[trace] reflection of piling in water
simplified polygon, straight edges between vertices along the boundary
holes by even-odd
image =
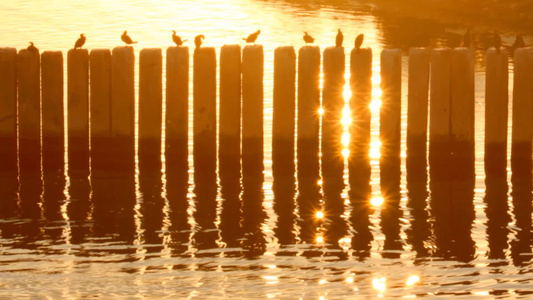
[[[38,52],[34,52],[24,49],[19,51],[17,58],[18,101],[19,162],[20,169],[39,171],[41,167],[41,155],[40,124],[41,117],[40,108],[41,103],[40,82],[40,56]]]
[[[533,105],[531,100],[533,97],[533,89],[530,88],[530,80],[533,76],[533,49],[529,48],[522,48],[516,50],[514,54],[514,70],[513,93],[512,131],[511,160],[511,168],[513,176],[526,177],[531,177],[532,159],[532,133],[533,129],[532,125]]]
[[[507,143],[508,121],[508,57],[506,49],[502,49],[500,55],[493,49],[488,49],[486,56],[486,73],[485,96],[485,169],[487,176],[491,173],[505,173],[507,158]]]
[[[371,79],[372,75],[372,51],[369,47],[368,48],[353,49],[351,53],[350,68],[351,73],[350,80],[350,86],[352,93],[350,104],[351,117],[352,121],[350,127],[350,140],[348,164],[349,171],[350,197],[356,199],[366,198],[366,195],[370,193],[370,177],[371,173],[369,155],[371,114],[370,109],[372,85]]]
[[[90,51],[90,103],[91,149],[91,172],[112,171],[110,156],[112,149],[109,147],[113,141],[111,131],[112,106],[111,89],[111,51],[107,49],[95,49]]]
[[[240,247],[240,239],[242,238],[241,221],[241,205],[240,196],[241,192],[240,171],[240,161],[238,160],[233,163],[225,163],[221,157],[220,162],[219,174],[220,180],[220,196],[222,200],[220,215],[220,222],[219,226],[221,239],[225,243],[227,248],[236,248]]]
[[[272,143],[272,152],[274,181],[282,176],[287,177],[294,178],[295,165],[294,161],[295,115],[295,99],[296,57],[295,51],[293,47],[277,47],[274,53],[274,80],[273,103]]]
[[[517,228],[514,239],[510,241],[511,255],[514,265],[519,266],[530,264],[531,256],[523,254],[532,252],[532,236],[531,232],[532,228],[532,199],[531,195],[532,187],[532,179],[531,170],[529,167],[528,174],[524,172],[528,170],[521,170],[517,171],[521,176],[515,175],[515,170],[513,170],[513,175],[511,179],[512,186],[512,190],[511,194],[513,206],[513,214],[515,218],[515,225]]]
[[[484,210],[487,217],[486,230],[489,251],[488,256],[489,259],[505,259],[508,246],[508,235],[510,230],[507,225],[512,221],[508,211],[508,196],[507,173],[505,169],[506,164],[506,160],[502,160],[498,158],[502,153],[497,153],[497,158],[492,163],[492,171],[487,173],[485,181],[486,191],[484,199],[485,206]],[[490,156],[486,153],[486,159],[490,159]],[[496,165],[499,161],[501,165]],[[502,53],[506,50],[502,49]]]
[[[144,170],[151,173],[155,173],[161,170],[161,148],[162,102],[162,62],[161,49],[157,48],[150,49],[142,49],[140,53],[139,62],[139,134],[139,158],[143,157],[148,158],[149,163],[142,166]],[[141,168],[142,161],[140,159],[139,163]]]
[[[227,173],[232,171],[236,173],[237,178],[240,178],[240,163],[241,145],[240,141],[241,129],[241,47],[238,45],[225,45],[221,47],[220,58],[220,84],[219,139],[219,160],[220,176],[222,176],[222,172]]]
[[[324,75],[323,98],[322,107],[324,111],[322,118],[322,126],[321,149],[322,155],[321,160],[326,206],[327,211],[334,209],[338,211],[343,209],[343,199],[339,196],[343,188],[344,158],[342,154],[342,136],[343,132],[342,115],[344,104],[343,92],[344,86],[344,79],[345,59],[343,47],[327,47],[324,52],[324,58],[323,67]]]
[[[411,48],[409,54],[408,79],[407,135],[406,139],[407,153],[407,158],[415,161],[422,158],[425,162],[426,156],[427,126],[428,118],[428,102],[430,50],[423,48]]]
[[[72,49],[68,51],[67,66],[67,89],[68,127],[68,151],[69,169],[76,170],[88,170],[89,168],[89,69],[89,54],[87,49]]]
[[[263,208],[263,201],[264,197],[263,188],[263,183],[264,181],[261,167],[261,169],[249,170],[248,173],[243,173],[242,214],[242,230],[243,234],[242,247],[245,251],[245,256],[248,258],[257,258],[264,254],[266,250],[266,241],[265,236],[262,230],[262,224],[266,217],[266,213]],[[243,166],[246,162],[243,159]]]
[[[170,47],[167,49],[166,64],[166,123],[165,148],[166,168],[167,172],[181,172],[183,175],[187,175],[188,165],[188,126],[189,119],[188,115],[189,71],[189,51],[188,47],[183,47]]]
[[[381,54],[381,76],[382,104],[380,110],[380,135],[381,145],[380,168],[381,192],[386,202],[388,197],[396,198],[399,193],[400,169],[401,120],[401,49],[384,49]]]
[[[189,206],[188,199],[188,174],[185,172],[168,172],[168,168],[167,166],[166,181],[164,181],[167,200],[170,208],[169,215],[171,225],[169,229],[172,240],[172,255],[180,255],[187,251],[188,247],[190,232],[190,225],[187,220],[189,216],[188,211]]]
[[[414,156],[414,157],[407,156],[406,161],[406,184],[408,201],[407,206],[410,210],[411,217],[410,222],[410,228],[406,230],[407,237],[406,241],[411,244],[418,257],[426,257],[429,252],[429,247],[427,247],[431,234],[429,222],[429,218],[426,201],[428,197],[427,184],[427,161],[425,156],[421,157]]]
[[[117,170],[121,170],[128,173],[133,173],[134,143],[134,123],[135,119],[134,110],[135,93],[134,88],[134,63],[135,59],[132,47],[127,46],[123,47],[117,47],[112,50],[112,66],[111,89],[111,136],[113,141],[110,148],[112,149],[111,156],[113,169]]]
[[[63,83],[63,59],[62,52],[58,51],[44,51],[41,56],[41,67],[42,77],[41,81],[42,87],[42,103],[41,107],[42,121],[42,127],[43,169],[46,170],[52,169],[61,171],[64,167],[64,118],[63,95],[64,84]]]
[[[262,45],[248,45],[243,48],[242,65],[242,138],[243,176],[248,172],[255,173],[255,169],[263,169],[263,65],[264,57]]]
[[[191,243],[197,250],[214,249],[218,247],[216,241],[219,237],[217,227],[215,223],[215,219],[217,215],[217,203],[216,199],[217,195],[217,186],[215,181],[211,180],[214,172],[214,170],[203,168],[204,169],[195,168],[194,179],[195,206],[196,210],[193,214],[194,219],[197,225],[194,233],[191,239]],[[195,257],[212,257],[218,254],[213,252],[203,253],[204,254],[196,253]],[[200,158],[194,157],[195,165],[197,164],[196,160]],[[205,48],[196,48],[199,49],[207,49]]]
[[[0,102],[0,142],[3,146],[0,149],[0,171],[7,171],[16,172],[17,166],[17,76],[16,69],[17,52],[15,48],[0,48],[0,99],[3,99]]]
[[[319,84],[320,62],[320,49],[316,46],[304,46],[299,50],[298,71],[298,128],[297,153],[299,192],[300,192],[299,201],[310,202],[303,205],[305,209],[318,209],[318,200],[319,188],[318,183],[319,175],[319,116],[318,111],[320,107],[320,91]],[[315,213],[300,208],[300,214],[306,215]]]
[[[196,175],[197,171],[204,173],[209,177],[204,179],[215,182],[216,155],[216,64],[215,49],[211,47],[206,47],[202,48],[196,48],[194,52],[193,97],[193,152],[194,158],[195,180],[200,179]]]

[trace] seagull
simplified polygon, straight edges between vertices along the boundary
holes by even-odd
[[[177,46],[180,46],[186,41],[188,40],[182,40],[180,36],[176,35],[176,31],[174,30],[172,30],[173,34],[172,35],[172,39]]]
[[[123,34],[121,36],[121,40],[128,45],[137,43],[137,41],[133,41],[129,35],[128,36],[126,29]]]
[[[342,32],[340,28],[339,27],[338,32],[336,36],[336,47],[342,47],[344,37]]]
[[[501,38],[498,32],[496,30],[494,33],[494,37],[493,39],[494,45],[496,49],[496,53],[499,54],[500,54],[501,42]]]
[[[196,48],[200,48],[202,44],[202,40],[205,39],[204,35],[201,34],[196,36],[194,41],[195,43]]]
[[[313,43],[315,39],[306,32],[304,30],[304,34],[303,38],[306,44]]]
[[[521,34],[517,34],[516,37],[515,41],[512,46],[513,49],[521,48],[526,46],[522,36]]]
[[[38,51],[38,48],[35,47],[33,42],[29,42],[30,45],[27,48],[27,50],[31,52],[38,53],[39,49]]]
[[[360,49],[364,39],[364,34],[362,33],[360,34],[356,37],[354,44],[355,44],[355,49],[358,50]]]
[[[75,43],[74,48],[75,49],[80,48],[85,44],[86,38],[83,33],[82,33]]]
[[[243,40],[244,40],[248,43],[254,43],[255,45],[255,42],[258,36],[261,32],[262,31],[258,30],[257,31],[251,34],[246,38],[243,38]]]

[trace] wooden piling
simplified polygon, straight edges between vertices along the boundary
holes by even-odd
[[[430,113],[429,128],[430,132],[429,137],[429,157],[431,161],[433,157],[445,156],[450,155],[450,125],[451,103],[451,68],[452,50],[447,48],[433,49],[431,54],[430,61],[431,74],[430,83]]]
[[[505,174],[507,159],[507,143],[508,121],[508,54],[506,49],[502,49],[499,54],[493,49],[489,49],[486,53],[485,109],[485,169],[486,173],[494,172],[500,174]]]
[[[186,174],[188,169],[188,111],[189,107],[188,102],[189,98],[189,51],[188,47],[180,46],[178,47],[170,47],[167,49],[166,66],[166,132],[165,139],[166,143],[165,147],[166,165],[167,173],[178,172]]]
[[[298,166],[298,176],[312,177],[318,179],[319,175],[319,121],[320,95],[319,77],[320,71],[320,50],[318,46],[305,46],[299,49],[298,64],[298,114],[297,129],[298,139],[297,144]]]
[[[149,166],[155,170],[161,170],[161,144],[162,122],[162,54],[160,48],[150,48],[140,50],[139,67],[139,156],[155,157],[151,162]]]
[[[117,171],[122,171],[130,173],[133,172],[132,165],[134,158],[134,104],[135,99],[134,90],[134,62],[135,60],[132,46],[115,47],[112,51],[112,65],[111,88],[111,136],[113,141],[112,145],[109,145],[112,150],[110,157],[113,163],[112,167]]]
[[[17,169],[17,75],[16,71],[17,67],[17,50],[14,48],[0,48],[0,99],[2,99],[0,102],[0,142],[3,146],[0,149],[0,172],[15,172]]]
[[[350,198],[355,199],[367,199],[368,194],[371,192],[369,183],[371,173],[369,157],[369,148],[371,135],[370,130],[371,116],[370,105],[372,98],[372,52],[371,48],[354,49],[351,51],[350,62],[350,87],[351,91],[350,108],[351,116],[349,154],[348,160],[349,180],[351,189],[350,194]]]
[[[17,59],[18,98],[19,149],[19,165],[21,169],[30,170],[40,170],[41,166],[40,119],[41,121],[40,112],[41,97],[40,88],[40,57],[39,53],[24,49],[19,51]]]
[[[322,107],[324,112],[322,116],[322,131],[321,146],[322,158],[321,156],[322,167],[321,167],[327,206],[333,210],[333,206],[337,209],[342,208],[343,203],[343,199],[337,196],[342,192],[343,185],[344,159],[342,152],[342,136],[343,132],[342,115],[345,102],[343,96],[344,85],[345,57],[343,47],[329,47],[324,50],[323,65],[324,81],[322,97]]]
[[[532,131],[533,104],[531,100],[533,97],[533,90],[529,81],[533,76],[533,48],[520,48],[515,50],[514,57],[513,105],[512,126],[511,167],[514,176],[521,177],[531,176],[532,156]]]
[[[216,160],[216,58],[215,47],[203,47],[194,49],[193,60],[193,135],[193,150],[195,174],[196,181],[196,174],[202,174],[206,176],[205,180],[210,182],[217,179],[215,178]]]
[[[225,45],[221,47],[220,60],[220,83],[219,138],[219,152],[220,170],[224,169],[226,173],[233,170],[240,175],[240,169],[241,141],[240,137],[241,133],[241,47],[238,45]]]
[[[112,141],[111,136],[111,109],[112,105],[111,90],[111,51],[107,49],[95,49],[90,51],[90,111],[91,143],[91,168],[92,172],[105,170],[110,166],[109,155],[112,151],[111,146]]]
[[[452,53],[451,88],[451,128],[452,152],[455,158],[461,160],[474,157],[475,117],[475,100],[474,77],[474,67],[473,52],[467,48],[455,48]],[[474,160],[469,160],[472,164]],[[473,164],[471,167],[473,173]]]
[[[41,69],[42,77],[41,81],[42,87],[42,136],[43,158],[43,169],[50,169],[59,170],[63,168],[64,162],[64,93],[63,56],[61,51],[44,51],[41,56]]]
[[[87,49],[72,49],[68,51],[67,66],[67,96],[68,118],[68,148],[69,170],[89,170],[89,57]]]
[[[381,79],[382,101],[380,112],[380,138],[382,145],[380,152],[382,157],[400,157],[401,129],[401,54],[401,49],[384,49],[381,54]]]
[[[242,125],[242,137],[243,177],[249,171],[256,173],[262,173],[263,167],[263,71],[264,57],[262,45],[248,45],[243,48],[242,67]]]
[[[295,145],[295,104],[296,54],[293,46],[288,46],[275,48],[274,56],[274,76],[273,99],[272,149],[273,169],[274,180],[279,176],[291,177],[294,178],[295,168],[294,157]]]
[[[423,157],[424,161],[426,156],[426,150],[428,120],[429,76],[430,50],[426,48],[411,48],[409,54],[408,77],[407,137],[406,136],[407,146],[407,157],[415,160]]]

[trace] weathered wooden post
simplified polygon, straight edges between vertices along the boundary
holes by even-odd
[[[370,177],[371,173],[369,156],[371,112],[370,105],[372,98],[372,52],[371,48],[355,48],[351,51],[350,62],[350,85],[351,91],[350,108],[351,116],[349,154],[348,161],[350,189],[350,198],[366,198],[366,195],[370,193]]]
[[[489,49],[486,53],[485,109],[485,172],[488,173],[506,174],[507,154],[506,156],[507,146],[508,116],[508,54],[506,49],[502,49],[499,54],[493,49]]]
[[[452,177],[456,179],[473,178],[474,170],[474,151],[475,125],[474,121],[475,117],[475,100],[474,77],[474,67],[473,52],[467,48],[455,48],[452,53],[451,86],[451,137],[452,144],[451,150],[455,167],[451,169],[453,172]]]
[[[320,50],[318,46],[305,46],[299,49],[298,70],[298,102],[297,106],[298,110],[297,133],[298,137],[297,144],[297,154],[299,198],[301,211],[300,214],[305,215],[304,219],[309,217],[315,213],[307,209],[317,208],[318,204],[320,188],[318,181],[320,177],[319,154],[319,123],[320,95],[320,84],[319,80],[320,72]]]
[[[329,47],[324,50],[323,66],[324,80],[322,99],[322,107],[324,112],[322,116],[322,130],[321,149],[322,155],[321,159],[322,165],[321,169],[324,183],[323,185],[326,198],[327,211],[334,209],[338,211],[343,208],[343,199],[339,196],[344,186],[343,180],[344,166],[344,158],[342,154],[342,136],[343,132],[342,115],[345,102],[343,97],[345,62],[344,47]]]
[[[450,155],[450,136],[451,92],[450,88],[451,84],[451,68],[452,50],[447,48],[437,49],[432,50],[431,57],[430,99],[429,128],[430,132],[429,137],[429,157],[430,161],[434,159],[440,162],[442,157],[446,157]]]
[[[221,47],[220,60],[220,87],[219,134],[219,151],[220,173],[221,179],[224,174],[238,174],[237,177],[240,178],[241,143],[240,134],[241,136],[241,47],[238,45],[225,45]]]
[[[243,48],[242,69],[242,87],[243,107],[242,105],[243,126],[242,137],[243,135],[242,148],[243,170],[243,178],[248,174],[255,175],[262,174],[263,168],[263,65],[264,57],[262,45],[248,45]]]
[[[531,177],[532,158],[533,104],[531,100],[533,97],[533,90],[529,81],[533,76],[533,48],[521,48],[515,50],[514,57],[513,107],[512,124],[511,166],[513,176],[520,177]]]
[[[112,168],[108,170],[111,166],[112,161],[110,155],[114,150],[112,149],[111,128],[112,101],[111,94],[111,76],[112,72],[111,67],[112,58],[110,49],[95,49],[90,51],[90,116],[91,138],[91,172],[108,171],[113,171]]]
[[[186,175],[188,171],[188,111],[189,107],[188,102],[189,98],[189,51],[188,47],[181,46],[179,47],[170,47],[167,49],[166,68],[166,134],[165,138],[166,142],[165,151],[167,174],[176,172]]]
[[[0,149],[0,172],[17,172],[17,72],[17,50],[14,48],[0,48],[0,99],[2,99],[0,102],[0,142],[3,146]]]
[[[19,165],[21,169],[35,171],[41,169],[41,159],[40,124],[41,116],[40,107],[41,103],[40,74],[40,56],[38,51],[32,51],[24,49],[19,51],[17,59],[18,98],[19,149]]]
[[[193,82],[193,149],[195,176],[195,182],[202,180],[207,184],[216,181],[216,119],[216,55],[215,48],[211,47],[203,47],[194,49]],[[202,178],[197,177],[203,174]]]
[[[295,170],[295,119],[296,103],[295,99],[296,61],[296,54],[293,46],[289,46],[275,48],[274,54],[274,70],[273,105],[272,144],[272,155],[273,163],[272,167],[273,171],[274,181],[278,178],[283,181],[281,178],[294,178]]]
[[[129,46],[115,47],[112,52],[111,99],[111,134],[112,142],[109,146],[112,151],[110,156],[112,163],[112,168],[118,171],[133,173],[134,169],[134,116],[134,104],[135,98],[134,91],[134,55],[133,48]]]
[[[68,123],[68,150],[69,170],[74,171],[80,170],[89,171],[89,54],[87,49],[72,49],[68,51],[67,66],[67,93]]]
[[[41,56],[41,69],[42,77],[41,81],[42,87],[42,136],[43,158],[43,169],[51,169],[58,170],[63,169],[64,165],[64,109],[63,105],[64,97],[63,56],[61,51],[44,51]]]
[[[381,78],[382,104],[380,110],[380,136],[381,144],[380,169],[381,191],[386,201],[391,200],[391,204],[399,197],[400,171],[401,120],[401,77],[402,73],[401,62],[401,49],[384,49],[381,54]]]
[[[428,116],[428,111],[430,58],[430,50],[426,48],[411,48],[409,53],[408,76],[408,105],[407,109],[408,113],[407,118],[407,158],[415,160],[422,159],[425,161],[426,151]]]
[[[140,50],[139,67],[139,149],[139,155],[140,167],[146,171],[151,172],[159,172],[161,169],[161,144],[162,122],[162,56],[160,48],[150,48]]]

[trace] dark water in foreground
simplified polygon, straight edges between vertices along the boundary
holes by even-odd
[[[476,130],[474,170],[465,170],[463,164],[406,157],[403,142],[401,162],[389,161],[388,168],[379,168],[379,105],[372,105],[370,157],[359,162],[361,173],[349,180],[346,165],[343,178],[306,176],[306,171],[287,175],[290,166],[282,163],[275,171],[276,159],[271,155],[273,49],[281,45],[303,46],[302,30],[313,33],[321,50],[332,44],[337,28],[344,28],[348,50],[356,33],[365,32],[365,44],[374,50],[373,103],[379,103],[379,52],[386,47],[401,47],[406,53],[410,46],[456,45],[464,31],[462,20],[447,23],[437,18],[397,13],[373,3],[334,1],[326,3],[279,1],[211,1],[200,4],[163,1],[149,5],[136,1],[90,1],[83,4],[72,4],[68,1],[33,1],[0,3],[0,38],[2,46],[24,48],[31,39],[42,50],[68,50],[81,31],[88,36],[87,48],[111,48],[120,44],[118,37],[125,28],[140,41],[136,51],[146,47],[166,47],[170,45],[170,29],[176,29],[189,40],[199,32],[207,33],[206,44],[217,48],[226,43],[239,43],[247,33],[262,29],[260,39],[265,49],[265,149],[264,170],[253,168],[242,174],[226,160],[220,161],[216,177],[210,172],[193,169],[192,144],[190,150],[188,173],[173,170],[166,157],[138,157],[131,173],[102,173],[73,169],[71,164],[35,172],[21,168],[19,173],[3,174],[0,180],[0,296],[62,297],[75,298],[87,297],[254,298],[331,298],[444,296],[497,298],[528,296],[532,292],[531,205],[531,171],[524,176],[512,176],[508,161],[503,172],[485,173],[484,154],[484,53],[494,26],[489,22],[476,24]],[[530,33],[528,27],[498,24],[505,43],[511,44],[515,32]],[[405,141],[406,120],[407,60],[404,56],[402,96],[402,135]],[[316,216],[317,210],[324,212],[325,217]]]

